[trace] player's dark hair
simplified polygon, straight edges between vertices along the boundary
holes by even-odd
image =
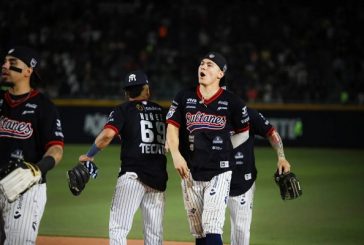
[[[128,97],[133,98],[138,97],[141,93],[143,90],[144,84],[142,85],[138,85],[125,88],[125,91]]]

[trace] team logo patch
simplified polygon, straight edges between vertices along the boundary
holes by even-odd
[[[11,158],[22,160],[24,159],[23,152],[22,150],[19,149],[15,150],[15,151],[11,153]]]
[[[229,161],[220,161],[220,168],[229,168]]]
[[[212,150],[214,150],[221,151],[223,148],[219,146],[212,146]]]
[[[228,106],[228,101],[218,101],[219,106],[220,104],[223,105]]]
[[[35,111],[33,110],[26,110],[22,112],[22,115],[29,114],[34,114]]]
[[[239,152],[236,153],[234,157],[236,159],[243,159],[244,157],[243,153],[239,151]]]
[[[177,107],[173,105],[171,105],[167,114],[166,117],[167,120],[173,116],[175,112]]]
[[[32,104],[28,103],[25,105],[25,107],[33,109],[36,109],[38,106],[36,104]]]
[[[218,106],[217,111],[224,110],[228,110],[228,108],[226,107],[219,107]]]
[[[136,81],[136,75],[134,74],[130,74],[128,78],[128,82]]]
[[[32,224],[32,228],[35,232],[37,228],[37,223],[35,220]]]
[[[220,136],[216,136],[213,140],[213,144],[223,144],[223,140]]]
[[[241,205],[243,206],[246,202],[244,198],[244,196],[243,196],[240,202]]]
[[[244,118],[246,119],[241,120],[242,125],[243,124],[247,122],[249,122],[250,119],[249,116],[247,117]]]
[[[188,216],[191,217],[195,216],[197,210],[194,208],[192,208],[188,210]]]
[[[14,215],[14,219],[17,219],[21,217],[21,213],[18,211],[16,211]]]
[[[249,174],[245,174],[244,177],[246,181],[253,179],[252,178],[252,177],[251,173],[247,173]]]
[[[32,58],[30,62],[30,66],[33,68],[36,67],[37,63],[37,60],[33,58]]]
[[[243,117],[247,117],[248,115],[247,108],[245,105],[242,109],[242,115]]]
[[[195,104],[196,106],[197,102],[197,99],[193,98],[188,98],[186,102],[186,104]]]
[[[136,104],[136,109],[140,111],[144,111],[144,106],[141,104]]]

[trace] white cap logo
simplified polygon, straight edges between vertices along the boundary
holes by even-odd
[[[129,74],[129,82],[136,81],[136,75],[135,74],[131,74],[130,76]]]
[[[36,59],[32,58],[30,62],[30,66],[33,68],[37,65],[37,63]]]
[[[14,52],[14,49],[10,49],[8,52],[8,54],[10,54]]]
[[[209,54],[209,58],[211,59],[215,58],[215,55],[213,54]]]

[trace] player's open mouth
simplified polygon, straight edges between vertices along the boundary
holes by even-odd
[[[206,75],[202,72],[200,72],[200,77],[204,77]]]

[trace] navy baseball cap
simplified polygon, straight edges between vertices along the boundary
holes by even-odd
[[[223,55],[217,52],[210,52],[208,53],[200,60],[205,59],[209,59],[215,63],[216,64],[217,64],[220,69],[225,73],[227,69],[227,62]]]
[[[143,71],[137,70],[135,71],[133,71],[127,74],[125,78],[123,87],[124,89],[130,87],[134,86],[139,85],[149,84],[148,79],[146,75]]]
[[[14,47],[9,50],[7,54],[7,55],[12,56],[22,61],[29,67],[33,68],[32,78],[34,76],[36,79],[41,80],[40,78],[39,71],[40,57],[38,53],[34,50],[30,48],[21,46],[17,46],[19,47]]]

